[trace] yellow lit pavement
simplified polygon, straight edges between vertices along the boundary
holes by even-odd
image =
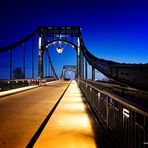
[[[55,148],[91,148],[100,147],[96,144],[97,142],[96,141],[102,140],[102,132],[100,128],[98,128],[94,119],[92,119],[92,113],[88,110],[88,106],[85,104],[83,96],[76,82],[72,80],[72,82],[64,95],[56,109],[37,140],[34,146],[34,147],[39,148],[50,148],[48,147]],[[98,135],[95,134],[98,132]],[[99,138],[100,136],[100,139],[96,139]]]

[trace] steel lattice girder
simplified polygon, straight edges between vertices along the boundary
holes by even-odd
[[[82,29],[78,26],[44,26],[39,28],[39,32],[43,35],[48,35],[46,36],[53,35],[60,35],[58,36],[63,35],[65,35],[63,36],[68,35],[70,36],[68,37],[76,37],[80,36],[80,29]]]

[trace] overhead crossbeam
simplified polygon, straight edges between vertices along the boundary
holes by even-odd
[[[76,66],[74,65],[64,65],[62,70],[61,77],[59,78],[63,79],[66,78],[65,75],[67,71],[73,71],[76,75]]]
[[[39,30],[40,34],[44,34],[44,36],[47,36],[52,35],[52,37],[60,37],[58,38],[66,37],[70,37],[68,36],[73,37],[78,37],[80,34],[80,27],[78,26],[41,26]]]

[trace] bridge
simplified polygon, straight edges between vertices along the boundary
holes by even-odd
[[[148,81],[147,77],[148,71],[148,64],[131,64],[119,63],[99,58],[90,53],[86,47],[82,37],[81,28],[78,26],[40,26],[29,35],[23,39],[11,45],[0,48],[0,56],[3,60],[0,64],[0,120],[0,147],[69,147],[102,147],[133,148],[146,148],[148,144]],[[65,51],[63,45],[69,46],[75,50],[76,56],[76,65],[70,65],[70,63],[64,64],[60,76],[57,75],[50,50],[53,45],[59,54]],[[107,77],[107,81],[98,80],[96,76],[98,70]],[[75,74],[75,80],[70,80],[66,78],[66,72],[71,71]],[[88,77],[90,71],[91,78]],[[5,64],[1,65],[5,60]]]
[[[76,71],[76,66],[74,65],[64,65],[62,71],[62,73],[60,78],[62,79],[66,79],[66,73],[69,72],[73,72],[75,75]]]

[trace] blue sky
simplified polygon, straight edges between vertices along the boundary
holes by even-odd
[[[82,27],[82,32],[85,43],[89,51],[98,57],[123,63],[148,63],[148,0],[83,0],[37,0],[39,1],[31,0],[2,0],[0,6],[0,46],[2,46],[10,44],[21,39],[32,32],[36,27],[44,25],[78,25]],[[68,53],[62,56],[72,55]],[[67,60],[67,63],[70,63],[70,60]]]

